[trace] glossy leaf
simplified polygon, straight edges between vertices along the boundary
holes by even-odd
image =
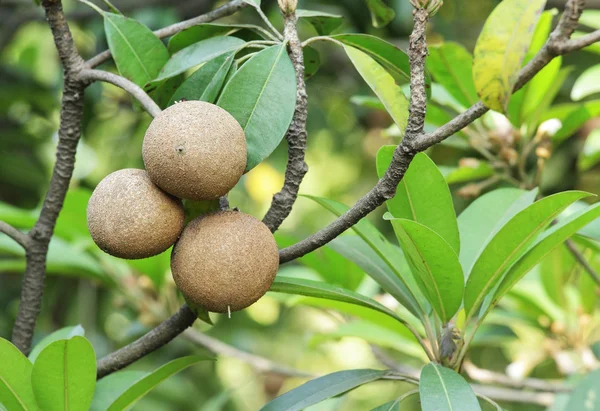
[[[317,50],[309,46],[303,46],[303,54],[305,69],[305,79],[308,79],[315,75],[319,69],[321,64],[320,54]]]
[[[264,30],[259,26],[247,24],[228,24],[206,23],[193,26],[178,33],[171,37],[168,43],[168,49],[171,55],[187,47],[204,40],[219,36],[229,36],[242,37],[245,41],[248,36],[247,32],[254,33],[256,37],[265,38],[262,35]]]
[[[410,81],[410,65],[408,55],[396,46],[378,37],[364,34],[339,34],[331,37],[347,45],[356,48],[368,54],[378,62],[390,72],[396,80],[406,83]],[[431,81],[429,73],[426,71],[426,86],[428,97],[431,93]]]
[[[426,226],[414,221],[405,219],[393,219],[391,221],[418,285],[441,319],[445,324],[451,319],[461,306],[464,288],[464,276],[456,253],[452,248],[442,237]]]
[[[88,340],[80,336],[75,336],[67,340],[58,340],[48,345],[38,356],[34,364],[31,377],[31,381],[36,400],[41,409],[46,411],[81,410],[89,409],[94,393],[96,382],[96,358],[93,347]]]
[[[120,395],[110,406],[106,411],[122,411],[128,409],[151,390],[166,379],[175,374],[192,365],[196,364],[201,361],[210,360],[210,357],[197,355],[178,358],[166,364],[138,380]]]
[[[578,168],[583,171],[589,170],[600,162],[600,129],[594,129],[587,137],[584,146],[579,156],[578,161]]]
[[[402,218],[412,220],[424,225],[431,229],[448,242],[455,252],[459,253],[460,245],[459,232],[454,208],[450,191],[444,177],[435,164],[426,154],[420,153],[415,156],[403,178],[400,182],[395,197],[386,202],[389,212],[396,218]],[[377,155],[377,171],[380,178],[384,175],[392,160],[395,146],[382,146]]]
[[[485,194],[477,199],[472,203],[462,212],[458,218],[458,222],[461,244],[461,248],[459,258],[465,274],[467,276],[481,251],[486,245],[500,226],[520,210],[516,210],[513,206],[520,197],[524,197],[522,209],[533,203],[536,194],[525,196],[525,191],[513,188],[502,188]]]
[[[132,385],[149,374],[147,372],[126,370],[113,373],[101,379],[97,382],[95,393],[91,404],[90,411],[106,411],[111,404]]]
[[[169,53],[161,40],[154,35],[150,29],[133,19],[116,14],[104,12],[104,24],[108,45],[120,74],[140,86],[144,85],[155,78],[169,59]]]
[[[575,101],[581,100],[593,94],[600,93],[600,64],[591,67],[584,71],[576,81],[571,91],[571,99]]]
[[[451,169],[446,173],[444,173],[447,184],[452,184],[463,183],[482,179],[490,177],[494,175],[494,168],[489,163],[482,161],[478,161],[476,165],[473,166],[469,165],[461,166],[457,168]]]
[[[387,315],[398,321],[403,322],[398,315],[376,301],[362,295],[343,288],[330,285],[325,283],[308,280],[277,276],[269,291],[290,294],[301,295],[318,298],[322,298],[337,301],[354,304],[372,309]]]
[[[329,35],[337,29],[343,24],[343,16],[318,11],[298,9],[296,12],[297,17],[306,21],[314,27],[318,34],[318,35],[323,36]]]
[[[576,385],[569,398],[565,410],[600,411],[600,395],[598,395],[598,388],[600,385],[600,370],[595,370],[590,373],[580,382]]]
[[[244,130],[246,135],[248,157],[246,171],[250,170],[271,154],[282,140],[291,122],[295,108],[296,96],[296,85],[295,72],[286,50],[286,45],[282,44],[268,48],[258,53],[243,65],[234,75],[225,87],[217,104],[226,110],[236,118]]]
[[[528,272],[535,266],[550,252],[569,238],[586,225],[600,217],[600,203],[573,214],[562,220],[540,235],[526,254],[515,263],[509,270],[495,294],[495,299],[497,300],[512,287]]]
[[[218,36],[195,43],[179,51],[171,56],[155,79],[150,84],[154,87],[163,81],[182,73],[194,67],[207,62],[226,53],[234,52],[246,43],[239,38],[227,36]]]
[[[382,0],[365,0],[371,14],[372,24],[374,27],[379,28],[384,27],[390,23],[395,17],[395,11],[390,7]]]
[[[33,348],[30,353],[28,357],[31,362],[34,363],[41,352],[45,348],[52,343],[59,340],[65,339],[69,339],[75,336],[79,336],[83,337],[85,332],[81,325],[77,325],[60,329],[48,335],[38,342]]]
[[[471,387],[462,376],[450,369],[434,363],[431,363],[424,367],[421,373],[419,387],[422,409],[424,411],[481,411],[478,400]]]
[[[226,78],[234,60],[234,53],[230,52],[222,55],[206,63],[183,82],[170,99],[169,106],[182,99],[189,100],[199,100],[214,103],[225,82]]]
[[[345,50],[350,59],[357,70],[369,86],[379,98],[398,127],[402,131],[406,128],[408,117],[408,109],[409,103],[407,99],[404,95],[401,88],[396,84],[394,79],[386,70],[367,54],[354,47],[344,46]]]
[[[548,226],[568,205],[589,195],[588,193],[577,191],[570,191],[557,194],[541,199],[517,214],[500,229],[486,246],[473,266],[468,279],[465,291],[464,304],[467,315],[472,314],[473,310],[477,309],[494,286],[501,281],[507,269],[520,258],[544,228]]]
[[[588,9],[589,10],[584,10],[579,20],[579,23],[584,25],[593,29],[600,30],[600,10],[596,10]]]
[[[0,338],[0,358],[2,358],[2,365],[0,368],[0,404],[10,411],[37,411],[38,408],[31,385],[30,380],[32,369],[32,364],[18,349],[7,340]]]
[[[264,406],[260,411],[299,411],[324,400],[347,392],[361,385],[378,380],[388,375],[388,371],[375,370],[369,369],[361,369],[357,370],[339,371],[310,381],[276,398]]]
[[[556,105],[552,107],[542,116],[541,121],[557,118],[562,122],[562,127],[552,138],[553,142],[557,144],[572,136],[582,127],[585,122],[594,117],[600,115],[600,100],[594,100],[583,103],[568,103]]]
[[[473,77],[478,94],[487,108],[502,112],[506,112],[509,100],[516,82],[517,77],[533,36],[536,25],[546,2],[545,0],[505,0],[496,7],[487,20],[477,41],[474,53],[473,72]]]
[[[404,267],[408,268],[401,251],[386,240],[373,224],[363,218],[351,228],[360,236],[360,240],[352,236],[345,236],[339,237],[333,242],[328,245],[333,249],[358,265],[406,308],[417,317],[426,310],[427,306],[410,271]],[[306,196],[338,216],[348,211],[348,207],[338,202],[318,197]]]
[[[427,67],[437,81],[460,103],[465,107],[469,107],[479,101],[479,98],[473,82],[473,74],[472,72],[473,58],[467,49],[463,46],[457,43],[451,42],[446,42],[439,46],[429,48],[429,56],[427,60]]]

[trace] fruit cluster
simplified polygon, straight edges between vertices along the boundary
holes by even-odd
[[[88,227],[94,241],[104,251],[114,256],[129,259],[147,258],[165,251],[174,244],[171,259],[171,270],[176,284],[188,302],[214,312],[224,312],[240,310],[252,304],[268,291],[277,273],[279,262],[277,245],[270,231],[263,223],[251,216],[237,211],[222,211],[197,217],[186,226],[182,199],[197,201],[216,199],[227,194],[240,179],[246,168],[246,141],[244,132],[239,124],[228,112],[213,104],[197,101],[186,101],[174,105],[165,110],[152,121],[144,137],[142,155],[146,170],[132,169],[119,170],[109,175],[98,184],[90,199],[87,210]]]

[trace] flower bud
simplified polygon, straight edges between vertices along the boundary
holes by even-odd
[[[295,12],[297,8],[297,5],[298,1],[296,0],[277,0],[280,8],[284,14],[290,14]]]
[[[412,5],[417,9],[426,9],[429,15],[432,16],[440,9],[443,4],[443,0],[409,0]]]

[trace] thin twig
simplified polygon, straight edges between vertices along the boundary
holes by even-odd
[[[300,185],[308,170],[308,166],[305,161],[305,154],[307,146],[307,135],[306,126],[308,111],[308,100],[304,76],[305,72],[303,53],[297,31],[297,18],[294,11],[284,12],[285,39],[288,43],[288,52],[296,73],[296,102],[295,109],[291,124],[286,135],[288,146],[288,160],[284,184],[280,192],[274,195],[272,203],[263,220],[272,232],[275,232],[290,213],[298,195]]]
[[[20,244],[26,251],[29,243],[29,237],[24,233],[20,231],[6,222],[0,221],[0,232],[5,234],[11,238],[19,244]]]
[[[156,117],[161,111],[160,107],[152,99],[142,88],[126,78],[116,74],[101,70],[85,69],[78,73],[79,79],[87,82],[100,81],[112,84],[124,90],[137,100],[141,105],[151,116]]]
[[[267,17],[259,6],[256,6],[255,8],[257,12],[263,21],[266,25],[271,31],[279,40],[283,40],[284,38],[280,32],[274,27]]]
[[[25,354],[29,352],[37,318],[40,312],[44,288],[48,247],[53,234],[57,219],[65,198],[74,169],[76,149],[81,135],[81,122],[83,114],[83,101],[84,85],[76,79],[76,74],[83,66],[83,61],[76,50],[67,21],[64,16],[60,0],[44,0],[42,3],[64,71],[64,85],[56,154],[56,160],[48,190],[46,194],[38,220],[28,235],[29,239],[26,256],[26,268],[23,276],[20,301],[12,336],[13,344]]]
[[[210,22],[233,14],[245,7],[249,5],[242,0],[234,0],[208,13],[180,22],[168,26],[155,31],[154,34],[159,38],[166,38],[191,27],[201,24]],[[84,66],[87,68],[94,68],[103,63],[111,58],[111,54],[110,50],[105,50],[87,61]]]
[[[588,273],[597,284],[600,285],[600,274],[592,267],[579,250],[575,245],[572,240],[569,239],[565,241],[565,245],[578,262]]]
[[[489,111],[482,102],[478,102],[443,126],[428,134],[423,134],[416,138],[405,138],[395,151],[393,159],[386,173],[371,190],[355,203],[348,211],[321,230],[296,244],[280,250],[280,263],[286,263],[317,249],[326,244],[353,226],[361,219],[395,195],[396,189],[403,176],[416,153],[424,150],[440,142],[464,128]],[[567,40],[576,28],[578,19],[583,9],[584,0],[569,0],[559,24],[553,33],[550,39],[538,54],[520,71],[514,91],[519,90],[554,58],[562,53],[577,50],[578,46],[585,47],[593,39],[589,38],[584,42],[573,43]]]
[[[247,363],[260,372],[273,373],[284,376],[293,377],[313,378],[317,375],[281,365],[269,359],[242,351],[219,340],[193,329],[189,329],[183,332],[183,337],[196,344],[203,347],[213,353],[216,354],[239,359]]]
[[[141,358],[163,346],[172,340],[193,324],[197,317],[189,308],[185,303],[179,310],[179,311],[146,334],[135,341],[120,349],[100,359],[97,364],[97,378],[99,379],[111,373],[122,369]]]

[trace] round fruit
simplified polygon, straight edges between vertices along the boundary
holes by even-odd
[[[165,251],[176,241],[184,226],[184,211],[180,200],[169,195],[154,185],[145,171],[137,169],[123,169],[110,174],[98,184],[89,201],[87,209],[88,228],[95,243],[107,253],[120,258],[133,259],[147,258]]]
[[[236,120],[228,112],[217,106],[206,102],[196,101],[187,101],[173,105],[162,112],[152,121],[145,135],[142,151],[144,163],[152,181],[165,191],[180,198],[195,200],[208,200],[215,199],[228,193],[240,179],[246,167],[246,141],[244,131]]]
[[[192,221],[184,230],[173,250],[171,261],[172,274],[176,284],[188,301],[213,312],[238,311],[251,305],[267,292],[273,282],[279,266],[278,248],[271,232],[262,222],[249,215],[235,211],[225,211],[199,217]]]

